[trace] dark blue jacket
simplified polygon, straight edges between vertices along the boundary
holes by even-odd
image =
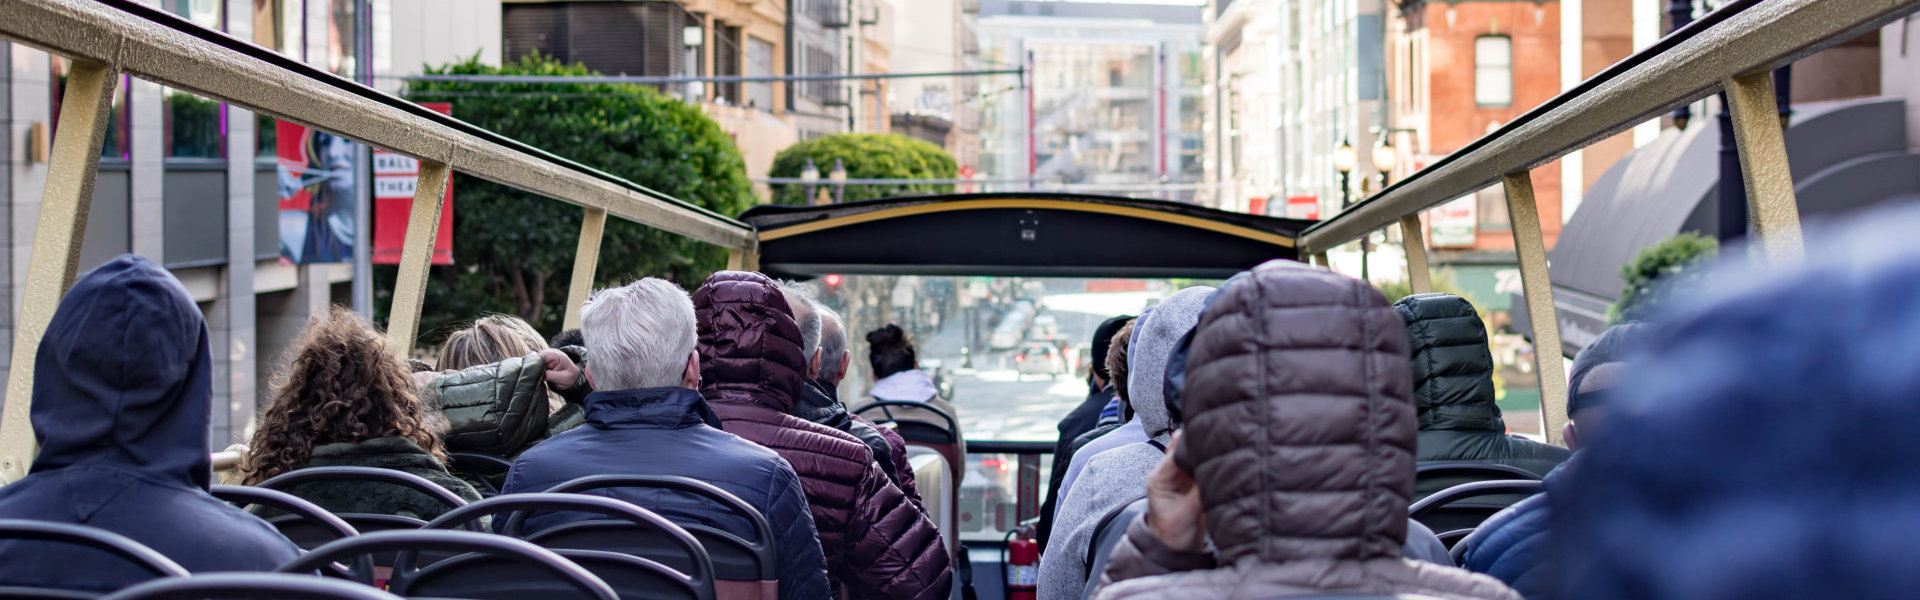
[[[0,518],[19,518],[86,525],[122,534],[149,546],[194,572],[271,570],[296,557],[297,548],[268,524],[207,494],[212,476],[209,449],[212,374],[208,334],[201,313],[185,289],[166,270],[143,258],[124,254],[82,277],[64,297],[38,348],[30,418],[40,448],[29,476],[0,489]],[[36,542],[0,542],[0,584],[111,590],[151,578],[151,574],[99,552],[67,545]]]
[[[1551,472],[1545,479],[1547,491],[1527,498],[1497,513],[1484,522],[1461,542],[1460,567],[1497,578],[1530,600],[1539,600],[1551,596],[1546,566],[1549,552],[1550,494],[1563,478],[1562,474],[1570,469],[1576,458]]]
[[[712,426],[719,421],[696,389],[671,387],[594,392],[585,399],[587,424],[548,439],[521,454],[508,474],[502,493],[537,492],[582,476],[610,474],[680,475],[704,481],[734,494],[761,511],[773,528],[779,558],[780,600],[825,600],[830,597],[825,558],[797,475],[786,461],[772,451]],[[703,499],[670,491],[621,488],[602,493],[650,509],[675,522],[706,524],[752,540],[755,534],[749,522]],[[526,524],[531,532],[571,520],[561,513],[530,516]]]

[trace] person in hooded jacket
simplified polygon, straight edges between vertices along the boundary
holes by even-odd
[[[1393,305],[1404,321],[1412,340],[1411,361],[1420,432],[1418,462],[1485,462],[1516,466],[1543,477],[1571,454],[1566,449],[1508,434],[1497,405],[1493,381],[1493,364],[1486,328],[1472,305],[1463,298],[1442,292],[1405,296]]]
[[[822,346],[826,331],[826,314],[806,289],[793,282],[781,282],[780,287],[801,328],[803,352],[808,361],[807,377],[802,394],[796,399],[794,416],[851,434],[866,444],[890,481],[903,490],[918,509],[925,510],[917,491],[901,483],[900,466],[905,460],[904,441],[897,456],[886,435],[869,422],[854,419],[820,379],[824,361]]]
[[[1132,444],[1149,442],[1150,438],[1146,433],[1138,411],[1132,404],[1131,396],[1124,387],[1130,385],[1125,382],[1115,382],[1119,389],[1115,400],[1120,403],[1125,421],[1117,424],[1111,423],[1103,424],[1075,439],[1066,474],[1060,478],[1059,493],[1061,498],[1066,498],[1087,464],[1093,457],[1110,450]],[[1150,318],[1157,306],[1144,311],[1133,322],[1136,326]],[[1058,516],[1056,508],[1056,530]],[[1118,351],[1109,349],[1110,354]],[[1109,360],[1110,372],[1112,367]]]
[[[1920,388],[1920,314],[1912,306],[1920,281],[1920,241],[1912,234],[1920,214],[1912,205],[1868,212],[1833,234],[1810,233],[1806,261],[1778,261],[1722,272],[1697,290],[1680,288],[1683,302],[1656,314],[1657,329],[1609,396],[1604,428],[1592,433],[1567,473],[1569,494],[1551,493],[1553,593],[1566,600],[1616,599],[1665,600],[1883,599],[1913,597],[1920,584],[1913,553],[1920,525]]]
[[[209,495],[212,473],[209,449],[213,375],[209,338],[202,313],[181,283],[152,260],[123,254],[79,278],[61,301],[36,350],[30,419],[39,449],[28,476],[0,488],[0,517],[82,525],[117,533],[156,550],[192,572],[270,571],[298,556],[298,548],[267,523]],[[0,541],[0,585],[110,591],[153,578],[153,573],[95,550],[64,544],[33,541]]]
[[[1461,567],[1498,578],[1530,600],[1538,600],[1551,597],[1547,571],[1551,513],[1551,495],[1564,488],[1567,473],[1576,467],[1582,437],[1596,434],[1603,425],[1609,391],[1620,382],[1619,376],[1627,366],[1627,360],[1641,349],[1652,331],[1650,326],[1635,321],[1610,327],[1581,351],[1574,361],[1570,373],[1568,408],[1569,422],[1564,431],[1569,447],[1576,451],[1575,458],[1555,469],[1544,478],[1545,492],[1530,497],[1490,517],[1459,543]]]
[[[1058,435],[1053,455],[1047,493],[1041,506],[1036,538],[1042,553],[1046,551],[1051,539],[1054,515],[1059,499],[1059,492],[1075,449],[1074,442],[1080,436],[1098,427],[1107,407],[1117,401],[1117,392],[1105,363],[1112,339],[1124,325],[1133,322],[1130,314],[1107,319],[1095,329],[1090,348],[1090,366],[1088,376],[1089,396],[1065,416],[1057,425]]]
[[[340,307],[312,318],[292,347],[290,363],[278,377],[273,401],[261,415],[242,474],[244,485],[256,485],[281,474],[309,467],[346,466],[385,468],[420,476],[470,502],[482,499],[474,487],[447,472],[443,447],[427,423],[429,413],[418,400],[406,365],[392,350],[384,336],[351,311]],[[356,481],[313,481],[285,490],[335,513],[384,514],[431,520],[456,507],[422,492],[392,484]]]
[[[548,439],[519,455],[506,478],[503,493],[540,492],[582,476],[621,474],[678,475],[708,482],[737,496],[760,511],[772,527],[779,566],[779,600],[825,600],[831,596],[824,557],[800,482],[791,465],[770,450],[719,429],[720,422],[696,389],[699,373],[694,309],[686,292],[667,280],[649,277],[623,286],[600,290],[582,307],[583,334],[596,358],[586,368],[596,390],[584,399],[586,424]],[[752,540],[756,535],[750,521],[705,499],[667,490],[639,488],[611,488],[592,492],[648,508],[675,522],[703,524]],[[530,533],[571,521],[592,518],[587,514],[535,512],[524,523]]]
[[[1286,260],[1273,260],[1226,284],[1204,310],[1190,345],[1179,402],[1185,428],[1147,482],[1147,512],[1130,523],[1104,574],[1100,600],[1263,600],[1298,596],[1415,594],[1455,600],[1519,600],[1519,596],[1491,577],[1403,557],[1408,508],[1413,491],[1417,431],[1404,324],[1375,288],[1365,282]]]
[[[952,560],[936,526],[890,482],[866,445],[850,434],[792,416],[795,400],[802,392],[808,364],[802,353],[802,335],[786,300],[773,281],[755,272],[721,271],[714,274],[694,293],[693,302],[698,320],[701,392],[727,431],[772,449],[794,466],[808,500],[832,581],[851,597],[932,600],[948,598],[952,581]],[[597,348],[600,343],[589,336],[589,347]]]
[[[811,305],[820,314],[822,330],[818,371],[810,381],[810,388],[822,394],[809,401],[818,403],[823,400],[832,403],[828,410],[846,412],[845,404],[837,397],[838,386],[850,369],[852,354],[848,347],[843,319],[832,309],[816,301]],[[890,479],[915,505],[925,512],[924,502],[918,491],[916,479],[904,438],[891,427],[880,426],[862,416],[847,413],[850,428],[874,432],[887,448],[886,454],[876,454],[876,462],[880,462]],[[857,435],[871,447],[875,447],[873,439],[863,433]]]
[[[1125,445],[1091,457],[1077,481],[1068,489],[1055,518],[1059,543],[1040,560],[1037,591],[1039,600],[1077,600],[1083,596],[1090,574],[1089,542],[1098,534],[1099,523],[1107,513],[1145,496],[1144,481],[1164,456],[1164,447],[1177,425],[1170,417],[1162,392],[1168,360],[1181,338],[1196,324],[1205,301],[1215,288],[1196,285],[1167,296],[1150,314],[1142,317],[1133,325],[1125,356],[1128,374],[1128,399],[1149,440]]]

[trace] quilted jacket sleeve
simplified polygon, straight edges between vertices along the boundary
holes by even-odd
[[[890,427],[876,427],[886,440],[892,451],[891,458],[897,478],[895,482],[897,486],[917,508],[924,512],[924,503],[916,485],[915,476],[907,454],[905,439]]]
[[[836,578],[850,586],[854,598],[887,598],[897,600],[942,600],[949,597],[952,583],[952,559],[936,526],[896,487],[888,482],[878,463],[871,463],[860,482],[849,531],[864,532],[851,546]]]

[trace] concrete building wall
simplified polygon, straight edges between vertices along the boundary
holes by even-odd
[[[495,2],[476,2],[472,0],[375,0],[376,15],[385,7],[390,25],[383,30],[376,20],[376,64],[379,72],[395,74],[416,74],[422,72],[422,65],[437,65],[464,60],[477,54],[483,64],[500,65],[502,13]]]

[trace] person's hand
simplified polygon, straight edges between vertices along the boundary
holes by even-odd
[[[439,378],[443,375],[441,372],[431,371],[419,371],[411,374],[412,379],[416,384],[416,389],[424,389],[433,384]]]
[[[580,383],[582,373],[580,367],[576,364],[562,351],[549,348],[538,352],[545,364],[545,380],[554,390],[569,390]]]
[[[1203,551],[1207,534],[1202,505],[1197,484],[1190,474],[1185,471],[1174,460],[1183,436],[1177,432],[1168,447],[1165,457],[1150,475],[1147,484],[1147,523],[1152,534],[1171,549],[1184,552]]]

